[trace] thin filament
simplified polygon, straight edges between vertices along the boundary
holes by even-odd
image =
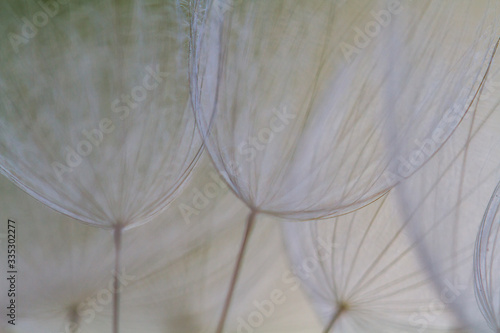
[[[240,271],[241,266],[246,249],[249,237],[253,228],[256,212],[252,210],[248,217],[247,221],[244,236],[240,248],[235,267],[233,273],[228,293],[226,297],[224,306],[218,325],[216,332],[218,333],[222,333],[225,323],[227,316],[228,311],[230,307],[234,290]]]
[[[332,329],[335,324],[341,315],[347,308],[348,307],[344,304],[341,304],[336,311],[333,316],[329,323],[323,332],[324,333],[329,333]]]
[[[115,257],[114,282],[113,286],[114,290],[113,297],[113,333],[119,333],[119,314],[120,296],[119,279],[120,269],[121,262],[120,264],[120,259],[122,236],[122,226],[116,226],[114,232]]]

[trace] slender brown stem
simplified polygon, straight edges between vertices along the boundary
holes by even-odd
[[[119,278],[120,270],[120,258],[122,238],[122,229],[119,225],[115,227],[114,234],[115,256],[114,280],[113,289],[113,333],[119,333],[119,316],[120,294]]]
[[[74,305],[74,306],[70,308],[69,315],[69,332],[72,333],[76,333],[80,331],[80,318],[78,314],[78,305]]]
[[[327,326],[323,332],[324,333],[329,333],[332,329],[335,324],[341,315],[347,308],[348,307],[344,304],[340,304],[338,307],[337,311],[334,314],[332,318]]]
[[[222,333],[231,303],[233,294],[238,277],[248,241],[250,235],[255,221],[256,212],[252,210],[252,211],[249,215],[246,223],[246,227],[243,239],[240,248],[235,267],[233,273],[228,293],[226,297],[224,306],[218,325],[216,332],[218,333]]]

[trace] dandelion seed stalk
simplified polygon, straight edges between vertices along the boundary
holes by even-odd
[[[113,333],[119,333],[119,313],[120,297],[119,276],[121,267],[120,258],[121,251],[122,233],[122,227],[119,225],[117,225],[114,230],[115,259],[114,279],[113,290],[114,288],[113,295]]]
[[[257,212],[253,210],[249,215],[246,223],[246,227],[243,239],[240,248],[236,263],[231,280],[229,289],[226,297],[225,302],[223,309],[217,328],[216,333],[222,333],[223,331],[227,316],[231,303],[233,294],[238,278],[249,237],[252,231],[255,219]]]
[[[78,333],[80,330],[80,317],[78,313],[78,306],[76,305],[72,307],[69,312],[69,320],[70,324],[69,329],[70,329],[70,333]]]
[[[328,333],[331,331],[335,324],[342,314],[344,312],[347,310],[347,305],[342,303],[343,304],[340,304],[337,310],[334,314],[331,320],[323,332],[324,333]]]

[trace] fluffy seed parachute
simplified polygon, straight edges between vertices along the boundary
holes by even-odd
[[[498,38],[499,4],[495,1],[363,1],[194,1],[190,73],[192,97],[198,125],[214,164],[236,195],[252,209],[221,320],[221,331],[249,236],[257,213],[266,213],[281,217],[301,220],[325,218],[349,212],[368,204],[411,175],[436,153],[453,132],[475,100],[488,70]]]
[[[254,210],[294,219],[310,219],[338,215],[368,203],[414,172],[439,149],[456,127],[472,103],[488,67],[497,40],[499,4],[494,1],[402,1],[390,6],[384,1],[352,2],[316,0],[312,1],[236,1],[230,6],[222,6],[219,1],[208,2],[195,19],[203,21],[193,29],[194,56],[191,66],[192,89],[197,122],[204,136],[207,149],[217,168],[237,195]]]
[[[189,18],[179,8],[176,2],[138,1],[81,1],[41,3],[10,1],[1,3],[3,46],[0,51],[2,62],[0,69],[0,171],[24,190],[53,209],[86,223],[115,230],[116,273],[120,268],[121,231],[149,221],[170,203],[196,163],[201,151],[201,139],[198,135],[190,102],[188,78],[188,44]],[[119,307],[119,292],[115,290],[115,308]],[[118,313],[116,309],[114,332],[118,330]]]
[[[488,332],[488,325],[496,331],[498,327],[498,281],[495,277],[498,267],[496,242],[498,237],[498,186],[492,197],[484,218],[476,244],[476,253],[473,257],[475,237],[495,181],[500,175],[500,158],[498,140],[492,140],[498,131],[499,117],[499,97],[496,93],[499,80],[498,59],[495,59],[491,73],[481,94],[479,103],[463,121],[450,139],[432,159],[416,173],[375,202],[352,213],[328,220],[299,223],[286,222],[282,225],[292,264],[317,311],[323,319],[326,332]],[[474,294],[479,299],[479,309]],[[482,318],[480,307],[487,321]]]

